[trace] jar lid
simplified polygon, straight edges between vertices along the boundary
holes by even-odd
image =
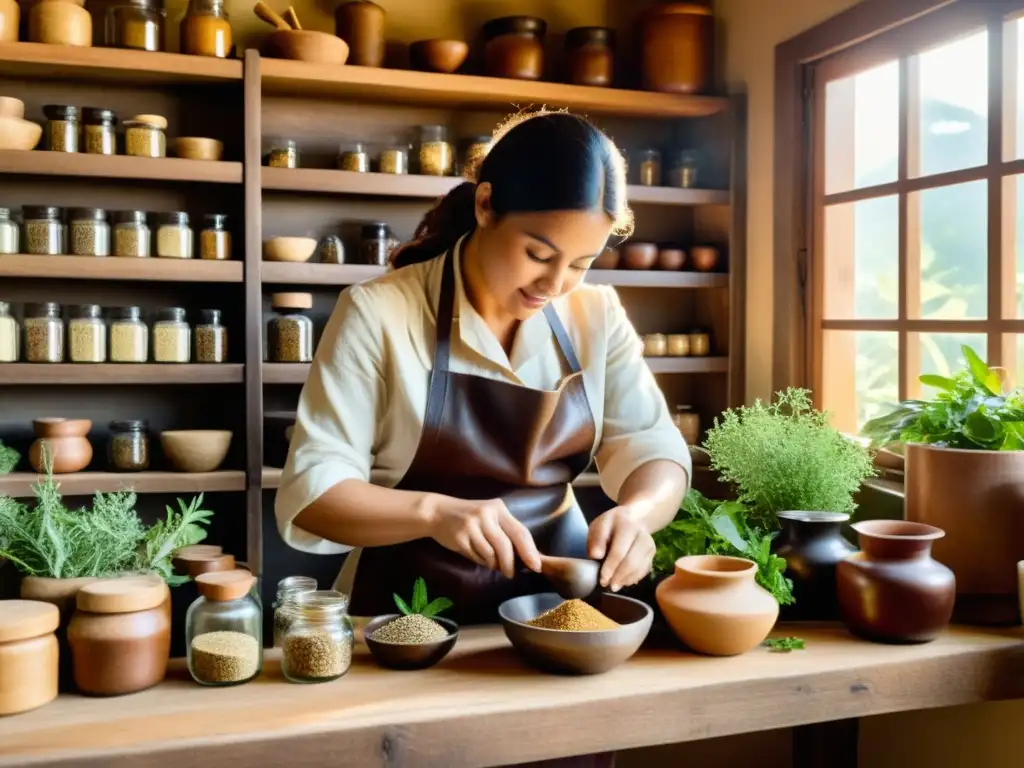
[[[130,122],[137,123],[162,130],[166,130],[168,123],[165,117],[159,115],[147,114],[140,114],[131,118]]]
[[[107,215],[106,210],[99,208],[70,208],[68,214],[69,221],[93,220],[98,221],[106,221]]]
[[[221,555],[223,551],[222,547],[218,545],[190,545],[176,550],[172,553],[172,557],[187,557],[191,555]]]
[[[214,214],[205,214],[203,220],[206,225],[219,229],[224,228],[227,220],[227,215],[216,213]]]
[[[60,612],[56,605],[44,602],[29,600],[0,600],[0,644],[43,636],[56,630],[60,620]]]
[[[100,318],[102,309],[100,305],[92,304],[74,305],[68,309],[69,316],[74,319],[93,319]]]
[[[383,222],[371,222],[363,225],[361,229],[361,235],[363,239],[380,239],[388,237],[390,233],[390,228],[388,224]]]
[[[79,610],[92,613],[115,614],[136,612],[153,609],[161,605],[169,596],[169,589],[161,578],[152,574],[145,574],[98,580],[82,587],[77,594],[76,602]]]
[[[42,302],[40,303],[27,303],[25,306],[25,315],[28,317],[44,317],[48,315],[59,315],[61,310],[61,305],[53,302]]]
[[[232,570],[236,568],[236,562],[233,555],[220,553],[221,554],[189,554],[175,555],[172,559],[172,565],[177,573],[195,578],[202,574],[216,572]]]
[[[311,309],[313,305],[313,299],[312,294],[308,293],[292,292],[276,293],[271,295],[271,304],[273,308],[306,309]]]
[[[520,15],[515,15],[493,19],[485,23],[482,28],[483,37],[487,40],[506,34],[530,34],[542,39],[545,34],[547,26],[545,20],[535,17]]]
[[[6,314],[10,312],[10,303],[2,300],[0,300],[0,314]]]
[[[186,312],[184,308],[176,307],[165,307],[157,310],[156,317],[156,321],[160,321],[183,322],[186,318]]]
[[[83,119],[86,124],[95,125],[109,123],[116,123],[116,114],[113,110],[104,108],[87,107],[83,109]]]
[[[306,576],[290,576],[282,579],[277,583],[277,592],[296,590],[303,591],[316,591],[318,587],[317,579]]]
[[[124,210],[118,211],[114,214],[116,222],[121,223],[146,224],[147,220],[147,212],[140,210]]]
[[[220,602],[235,600],[245,597],[251,589],[254,582],[254,577],[248,570],[238,569],[206,573],[197,576],[195,580],[201,595],[209,600]]]
[[[661,158],[661,151],[655,148],[645,148],[638,151],[637,154],[640,158]]]
[[[297,142],[292,139],[283,139],[281,140],[277,140],[273,142],[271,151],[289,150],[293,150],[297,149]]]
[[[348,145],[344,145],[340,150],[340,155],[365,154],[366,152],[366,145],[360,142]]]
[[[118,420],[110,422],[109,426],[112,432],[120,432],[143,431],[148,430],[148,421],[144,420]]]
[[[421,142],[437,142],[446,140],[447,132],[447,128],[442,125],[425,125],[419,127],[419,133]]]
[[[62,208],[54,206],[38,206],[32,205],[23,207],[23,215],[26,220],[43,219],[49,219],[56,220],[60,218],[62,214]]]
[[[578,47],[588,43],[603,43],[610,47],[615,45],[615,33],[613,29],[607,27],[595,26],[586,26],[570,29],[565,36],[565,43],[566,47]]]
[[[11,209],[4,207],[0,207],[0,218],[6,218],[10,217],[11,213]]]
[[[108,312],[110,319],[127,320],[138,320],[141,316],[141,308],[136,306],[128,306],[126,307],[121,307],[111,308]]]
[[[76,120],[79,115],[79,110],[77,106],[71,105],[43,105],[43,113],[46,118],[52,120]]]
[[[177,212],[166,212],[158,214],[158,219],[161,225],[178,226],[188,226],[189,222],[189,215],[185,212],[175,211]]]
[[[200,312],[200,320],[202,324],[215,325],[220,324],[221,318],[221,310],[217,309],[202,309]]]

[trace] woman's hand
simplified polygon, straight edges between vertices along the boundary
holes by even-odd
[[[519,557],[527,567],[536,572],[541,569],[540,556],[529,530],[511,514],[501,499],[479,500],[464,500],[451,497],[438,497],[430,514],[430,535],[443,546],[460,554],[479,565],[502,572],[507,578],[513,578],[515,571],[515,554]]]
[[[623,587],[635,584],[648,575],[651,569],[656,548],[653,538],[635,511],[628,506],[618,506],[601,515],[590,525],[588,539],[588,555],[595,560],[603,560],[599,578],[601,587],[611,589],[614,593]]]

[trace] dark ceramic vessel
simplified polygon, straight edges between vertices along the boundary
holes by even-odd
[[[436,616],[431,618],[449,632],[448,637],[435,642],[416,644],[403,644],[376,642],[372,638],[373,632],[395,619],[401,618],[399,614],[387,614],[376,618],[366,625],[363,638],[375,662],[385,668],[400,670],[414,670],[428,668],[440,662],[456,644],[458,637],[458,626],[454,621]]]
[[[906,521],[874,520],[855,524],[862,551],[848,556],[837,568],[837,591],[842,620],[852,633],[875,642],[915,643],[932,641],[950,623],[956,592],[956,579],[951,570],[931,557],[932,543],[945,535],[942,530],[928,525]]]
[[[787,561],[786,576],[792,580],[795,603],[782,607],[782,620],[835,620],[839,615],[836,593],[836,566],[857,549],[842,536],[842,526],[849,518],[848,514],[833,512],[803,511],[785,511],[778,514],[782,529],[773,546],[774,553]]]

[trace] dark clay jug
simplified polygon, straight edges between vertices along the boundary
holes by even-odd
[[[773,546],[775,553],[787,561],[786,576],[792,580],[795,603],[782,607],[781,620],[833,620],[839,617],[836,589],[836,566],[857,549],[843,537],[841,527],[850,518],[846,513],[807,511],[785,511],[777,513],[782,529]]]
[[[932,543],[945,535],[942,530],[925,524],[906,521],[874,520],[855,523],[862,551],[849,556],[837,567],[837,591],[842,619],[852,633],[875,642],[911,643],[932,641],[950,622],[954,605],[956,589],[955,576],[951,570],[931,557]]]

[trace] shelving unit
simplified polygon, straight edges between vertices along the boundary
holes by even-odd
[[[0,364],[0,383],[15,385],[194,385],[242,383],[245,365],[241,364],[110,364],[83,364],[77,363],[43,364],[16,363],[12,364]]]
[[[91,257],[23,255],[0,255],[0,277],[82,280],[226,283],[241,283],[243,279],[243,265],[240,261],[170,260],[153,258],[145,259],[110,258],[98,259]]]
[[[236,492],[245,490],[245,473],[241,471],[221,471],[205,473],[186,473],[162,471],[146,471],[137,473],[111,472],[80,472],[54,476],[64,496],[91,495],[97,492],[111,492],[129,488],[140,494],[188,494],[218,492]],[[16,472],[6,476],[0,476],[0,494],[26,498],[32,494],[32,486],[38,482],[40,476],[31,472]]]
[[[40,151],[29,152],[10,150],[0,150],[0,174],[10,174],[138,180],[149,182],[190,182],[236,184],[242,183],[242,164],[238,162],[191,160],[171,157],[157,158],[94,155],[79,153],[72,154]]]

